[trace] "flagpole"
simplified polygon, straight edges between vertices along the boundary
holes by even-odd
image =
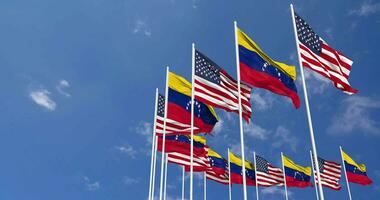
[[[161,160],[161,165],[160,184],[160,189],[159,200],[162,200],[163,187],[164,175],[164,171],[165,153],[165,147],[166,129],[166,120],[167,116],[168,94],[168,83],[169,67],[167,67],[166,70],[166,75],[165,94],[165,108],[164,112],[163,131],[163,137],[162,141],[163,141],[162,147]]]
[[[234,21],[235,42],[236,65],[237,71],[237,77],[238,93],[239,113],[240,136],[241,147],[242,167],[243,187],[243,194],[244,200],[247,200],[247,192],[246,177],[245,160],[244,141],[243,125],[242,112],[241,93],[240,74],[239,60],[238,42],[237,27],[237,23],[238,22]]]
[[[153,127],[152,140],[151,160],[150,172],[149,189],[149,195],[148,199],[151,199],[152,193],[153,188],[152,188],[153,170],[154,154],[155,146],[155,142],[156,122],[157,108],[158,92],[158,88],[156,88],[155,97],[154,117]]]
[[[232,191],[231,176],[231,172],[230,157],[230,151],[228,147],[228,165],[229,181],[229,200],[232,200]]]
[[[281,152],[282,167],[283,171],[284,180],[284,184],[285,194],[286,200],[288,200],[287,184],[286,181],[285,169],[284,164],[283,153]]]
[[[340,151],[342,162],[343,167],[346,181],[347,188],[349,196],[349,200],[352,200],[352,198],[349,184],[346,170],[344,158],[343,157],[342,148],[340,145],[339,149],[340,147]]]
[[[316,185],[316,181],[315,172],[314,174],[315,169],[312,155],[312,151],[310,149],[309,153],[310,151],[310,157],[312,165],[310,166],[312,166],[312,170],[314,182],[315,187],[314,187],[315,189],[317,200],[319,200],[318,190]]]
[[[182,200],[184,200],[184,194],[185,186],[184,188],[185,180],[185,166],[182,166]]]
[[[296,42],[297,51],[298,55],[299,66],[301,73],[301,77],[303,85],[304,97],[307,115],[310,135],[312,146],[313,155],[314,163],[318,166],[319,166],[316,146],[314,136],[312,121],[309,105],[308,95],[306,85],[302,63],[300,59],[300,49],[299,51],[297,32],[294,14],[293,4],[290,4],[293,26],[294,30],[294,34]],[[322,186],[320,181],[318,181],[318,187],[320,195],[320,200],[324,200],[324,196]],[[316,168],[317,176],[318,180],[321,180],[320,175],[319,168]]]
[[[254,160],[255,174],[255,179],[256,193],[256,200],[259,200],[259,192],[257,178],[257,170],[256,157],[256,153],[254,150],[253,154],[254,156]]]
[[[166,200],[167,194],[166,196],[167,186],[167,175],[168,161],[168,156],[169,155],[165,154],[165,171],[164,186],[164,198],[162,199]]]
[[[154,158],[153,172],[152,183],[152,187],[151,200],[155,199],[154,198],[155,188],[155,182],[156,170],[157,154],[157,144],[158,136],[155,136],[154,143],[155,143]]]
[[[207,198],[207,184],[206,180],[207,176],[206,178],[206,172],[204,172],[204,200],[208,199]]]
[[[195,45],[196,44],[192,43],[192,73],[191,78],[192,82],[191,99],[191,138],[190,157],[190,196],[190,200],[193,200],[193,149],[194,141],[193,143],[194,129],[194,83],[195,65]]]

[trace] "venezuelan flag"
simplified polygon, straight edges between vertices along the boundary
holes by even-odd
[[[343,151],[341,151],[345,166],[346,170],[346,175],[349,182],[355,183],[363,185],[368,185],[372,184],[372,180],[367,176],[366,171],[366,166],[363,164],[359,164],[357,163],[349,156]]]
[[[190,152],[191,142],[190,136],[184,135],[170,135],[165,137],[165,153],[168,153],[175,152],[190,156]],[[204,137],[198,136],[194,136],[194,145],[193,147],[194,151],[194,155],[199,156],[207,156],[207,150],[208,146],[206,144],[206,140]],[[158,151],[162,151],[162,146],[163,140],[161,135],[159,138],[158,136],[157,147]]]
[[[218,175],[222,175],[226,174],[227,167],[228,165],[227,160],[223,158],[223,157],[213,150],[212,149],[208,149],[208,160],[209,158],[211,168],[213,172]]]
[[[232,153],[230,151],[230,164],[231,170],[230,168],[231,174],[231,183],[236,184],[243,184],[242,167],[242,159],[236,156]],[[250,163],[247,161],[245,161],[246,179],[246,184],[249,185],[254,186],[255,184],[255,176],[254,165]]]
[[[291,160],[285,156],[282,157],[285,171],[286,183],[287,187],[299,187],[303,188],[308,186],[312,186],[311,181],[310,183],[311,172],[311,168],[309,167],[304,167],[296,164]]]
[[[283,63],[279,62],[273,60],[261,50],[259,46],[242,31],[239,28],[237,31],[238,36],[239,58],[240,72],[241,80],[253,86],[266,89],[270,91],[280,95],[287,96],[292,100],[295,107],[299,109],[300,101],[297,93],[297,89],[295,83],[296,75],[296,71],[295,66],[290,66]]]
[[[167,118],[177,121],[184,124],[191,124],[191,84],[184,78],[171,72],[169,73],[168,104],[168,109]],[[200,102],[195,99],[194,110],[194,133],[198,133],[202,132],[206,133],[210,133],[217,122],[218,121],[216,113],[212,107]]]

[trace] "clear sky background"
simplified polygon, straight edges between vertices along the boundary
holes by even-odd
[[[148,191],[150,159],[149,155],[154,104],[154,91],[157,86],[163,93],[165,80],[165,66],[169,65],[173,71],[189,79],[191,70],[191,43],[195,42],[198,49],[210,57],[232,75],[236,77],[233,20],[273,58],[294,65],[298,64],[288,1],[278,0],[265,1],[169,0],[67,0],[63,1],[41,0],[1,0],[0,5],[0,92],[0,200],[80,200],[84,199],[107,200],[146,199]],[[350,81],[353,87],[359,90],[358,95],[348,96],[333,87],[331,83],[307,70],[307,82],[319,156],[326,159],[340,162],[339,144],[355,159],[367,165],[368,174],[375,183],[367,187],[351,184],[352,194],[355,200],[376,200],[380,194],[380,162],[379,158],[380,120],[379,66],[380,2],[368,0],[332,1],[305,0],[294,2],[296,11],[332,46],[354,60]],[[299,164],[310,165],[309,150],[311,148],[301,84],[298,76],[297,83],[302,107],[297,111],[287,98],[278,96],[260,89],[254,89],[252,95],[253,112],[251,124],[245,125],[246,153],[251,160],[253,149],[275,165],[280,166],[280,152],[283,152]],[[228,146],[237,154],[239,150],[238,116],[218,110],[220,121],[212,136],[207,136],[208,144],[226,157]],[[168,175],[168,200],[180,198],[181,171],[178,166],[170,164]],[[228,187],[208,180],[208,199],[228,199]],[[282,199],[283,187],[259,188],[262,199]],[[291,199],[315,199],[314,188],[289,190]],[[325,188],[326,199],[348,199],[344,181],[343,190],[338,192]],[[202,196],[202,179],[197,174],[195,185],[195,197],[199,200]],[[233,195],[235,199],[242,199],[242,187],[233,185]],[[254,187],[249,187],[249,198],[254,199]]]

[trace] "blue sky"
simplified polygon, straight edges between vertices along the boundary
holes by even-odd
[[[165,66],[169,65],[173,71],[190,79],[191,43],[195,42],[198,49],[210,57],[232,75],[236,77],[234,50],[233,20],[273,58],[293,65],[297,64],[296,52],[289,9],[289,1],[239,1],[193,0],[189,1],[169,0],[134,1],[122,0],[70,0],[62,1],[40,0],[35,1],[1,0],[0,5],[0,62],[2,71],[0,77],[1,102],[0,107],[0,198],[24,200],[65,199],[102,199],[145,199],[148,192],[150,139],[153,116],[155,87],[164,90]],[[378,65],[380,24],[380,2],[367,0],[353,1],[325,1],[308,0],[293,2],[297,11],[329,44],[355,60],[349,82],[360,91],[357,95],[347,96],[336,89],[327,81],[307,71],[307,83],[319,155],[325,159],[340,161],[338,148],[340,144],[353,158],[367,165],[369,175],[375,184],[365,187],[351,184],[353,199],[367,200],[374,199],[380,195],[380,163],[379,159],[380,115],[379,70]],[[253,151],[279,166],[281,151],[302,165],[310,165],[309,156],[310,142],[301,85],[298,77],[297,84],[301,100],[301,109],[295,110],[289,100],[259,89],[253,89],[253,119],[251,124],[245,126],[246,152],[251,160]],[[208,137],[208,144],[225,157],[229,146],[234,152],[239,153],[239,133],[237,115],[218,110],[220,121],[213,136]],[[180,171],[178,166],[169,165],[168,195],[172,200],[180,197]],[[208,199],[227,199],[228,191],[226,187],[208,180]],[[291,199],[314,199],[314,188],[304,189],[290,189]],[[263,199],[282,199],[282,188],[259,189]],[[339,193],[325,188],[325,196],[329,199],[344,199],[348,197],[344,187]],[[196,175],[195,197],[199,199],[202,195],[202,180]],[[241,186],[233,186],[234,199],[241,199],[242,191]],[[254,199],[254,188],[249,187],[249,199]]]

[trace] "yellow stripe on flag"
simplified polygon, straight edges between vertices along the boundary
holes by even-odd
[[[359,164],[354,161],[351,157],[342,150],[343,157],[344,161],[348,163],[349,164],[354,165],[352,166],[358,167],[356,168],[362,172],[366,172],[366,166],[363,164]]]
[[[282,71],[288,75],[294,80],[296,79],[296,71],[295,66],[291,66],[274,60],[270,58],[267,54],[264,53],[261,49],[251,38],[238,28],[237,35],[238,33],[238,44],[251,51],[255,52],[261,56],[264,60],[273,66],[277,68]]]
[[[208,156],[212,157],[221,158],[223,157],[216,152],[210,148],[208,150]]]
[[[231,152],[230,153],[230,162],[235,164],[239,166],[242,166],[242,162],[241,158],[240,158],[236,156]],[[250,163],[251,162],[245,161],[245,168],[247,169],[254,170],[254,166]]]
[[[283,160],[284,164],[285,167],[290,168],[297,171],[302,172],[309,176],[311,176],[311,167],[304,167],[294,163],[294,162],[285,156],[283,156]]]
[[[203,144],[206,144],[206,138],[201,136],[194,135],[194,137],[193,135],[194,141],[199,142]]]

